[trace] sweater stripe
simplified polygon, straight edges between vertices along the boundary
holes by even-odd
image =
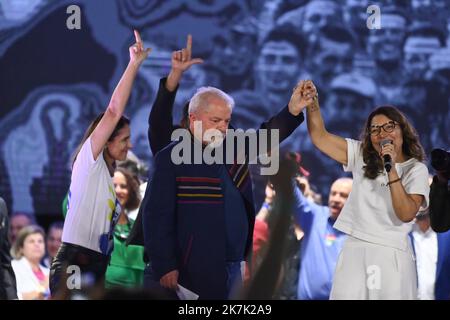
[[[176,195],[180,197],[206,197],[217,198],[221,198],[224,196],[221,194],[180,194],[180,193]]]

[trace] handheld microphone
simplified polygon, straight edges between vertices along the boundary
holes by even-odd
[[[389,173],[392,167],[392,160],[390,155],[387,154],[383,156],[384,167],[386,171],[387,172]],[[384,139],[380,141],[380,145],[381,149],[384,145],[388,144],[392,144],[393,142],[393,141],[388,139]]]

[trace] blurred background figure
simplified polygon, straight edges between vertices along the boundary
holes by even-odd
[[[256,1],[262,4],[259,11],[257,16],[258,36],[258,43],[277,25],[284,24],[285,22],[289,23],[296,20],[288,16],[281,21],[279,21],[279,18],[290,12],[295,12],[294,16],[297,15],[302,14],[304,10],[304,5],[310,1],[308,0],[269,0],[265,1]]]
[[[114,230],[114,247],[106,273],[106,281],[105,288],[120,287],[139,287],[143,285],[144,271],[145,265],[144,260],[144,247],[135,245],[126,246],[126,242],[135,221],[129,217],[128,213],[139,208],[141,200],[139,188],[139,181],[129,170],[118,167],[114,173],[113,182],[118,200],[122,208],[122,210]]]
[[[368,41],[368,52],[370,52],[375,63],[375,67],[373,70],[373,80],[377,85],[378,91],[375,100],[376,105],[389,104],[397,105],[401,97],[401,84],[404,79],[402,64],[402,46],[408,25],[408,21],[405,13],[396,7],[383,8],[382,28],[370,30]]]
[[[304,234],[300,249],[301,263],[299,270],[297,298],[301,300],[328,300],[330,295],[335,267],[346,236],[344,233],[333,228],[333,225],[340,213],[352,189],[352,178],[340,178],[333,183],[330,190],[330,194],[328,202],[328,206],[321,206],[316,204],[309,199],[299,190],[296,191],[297,200],[296,209],[296,219]]]
[[[416,258],[418,281],[418,299],[423,300],[450,300],[450,231],[440,233],[436,233],[431,227],[430,213],[428,208],[419,212],[416,217],[410,237]],[[434,179],[430,176],[429,180],[430,186]]]
[[[242,129],[255,128],[265,119],[269,117],[274,111],[288,103],[291,93],[292,88],[300,77],[303,66],[304,56],[304,50],[300,35],[290,30],[285,26],[274,29],[265,37],[259,48],[254,67],[255,83],[254,88],[236,91],[231,94],[235,100],[236,106],[233,112],[233,121],[237,127]]]
[[[122,168],[129,172],[139,185],[139,195],[140,199],[143,199],[145,192],[147,184],[147,178],[149,171],[151,171],[145,163],[130,151],[129,150],[126,161],[119,161],[117,167]],[[132,220],[136,220],[139,208],[139,206],[134,209],[129,209],[128,207],[127,213],[127,217]],[[146,135],[145,139],[148,140],[148,138]]]
[[[358,45],[362,48],[366,48],[368,32],[369,30],[366,25],[367,17],[368,17],[367,10],[370,4],[368,0],[345,0],[345,9],[342,10],[345,23],[353,32],[358,38]]]
[[[286,245],[286,256],[283,265],[283,277],[277,298],[284,300],[296,300],[298,288],[299,270],[301,267],[301,248],[305,234],[296,217],[296,213],[295,202],[291,218],[291,223],[289,227],[289,231],[286,236],[288,239]],[[309,181],[310,176],[310,172],[302,166],[302,157],[300,153],[296,152],[289,152],[286,157],[294,162],[296,169],[297,167],[294,178],[294,194],[299,191],[303,194],[305,198],[314,203],[320,205],[321,203],[321,196],[315,192],[315,186],[312,186]]]
[[[256,271],[264,259],[271,259],[266,256],[269,243],[272,239],[272,235],[280,218],[279,214],[289,216],[289,225],[285,234],[283,251],[284,251],[279,279],[272,297],[273,299],[290,300],[297,300],[297,295],[298,279],[301,262],[299,249],[301,245],[304,234],[295,216],[295,206],[292,212],[278,212],[274,210],[274,206],[277,200],[277,195],[271,180],[266,184],[265,195],[265,199],[256,217],[253,239],[253,273]],[[302,165],[302,159],[300,153],[294,152],[289,152],[285,154],[286,161],[294,167],[294,176],[289,180],[283,182],[292,184],[295,189],[300,190],[309,201],[314,202],[321,202],[320,196],[314,192],[313,187],[309,183],[308,178],[310,174]]]
[[[40,264],[45,254],[45,234],[43,229],[36,225],[30,225],[21,229],[14,244],[12,249],[14,258],[12,265],[16,278],[18,298],[22,300],[42,300],[48,298],[50,293],[49,288],[49,269]]]
[[[275,191],[271,183],[267,182],[265,190],[265,196],[264,202],[256,216],[255,220],[255,224],[253,234],[252,261],[251,269],[251,273],[255,272],[260,264],[265,255],[270,234],[268,219],[272,210],[273,203],[275,198]],[[247,280],[249,280],[250,273],[248,269],[246,273]]]
[[[266,199],[256,219],[255,230],[258,229],[257,224],[264,226],[258,230],[263,232],[263,238],[259,235],[254,235],[253,239],[260,247],[253,246],[253,250],[259,250],[257,264],[252,266],[252,270],[251,277],[241,293],[241,297],[248,299],[291,299],[292,279],[291,274],[293,262],[298,261],[292,254],[292,247],[299,241],[294,233],[293,214],[295,178],[298,174],[299,170],[298,164],[295,157],[289,153],[280,159],[280,169],[275,175],[271,176],[266,188]]]
[[[248,17],[231,26],[227,33],[218,35],[214,39],[214,45],[209,59],[207,59],[208,70],[206,72],[209,74],[216,74],[216,77],[219,81],[213,85],[221,88],[227,92],[231,92],[237,90],[248,89],[254,86],[254,82],[253,75],[254,55],[248,53],[257,51],[257,20],[253,17]],[[181,90],[185,85],[185,80],[182,80]],[[184,96],[190,97],[195,91]],[[223,66],[227,66],[225,69]]]
[[[430,207],[431,225],[434,231],[439,232],[445,232],[450,230],[450,188],[449,184],[450,176],[450,154],[448,151],[437,148],[431,151],[431,164],[436,173],[431,184],[430,199]]]
[[[325,99],[332,79],[344,73],[352,72],[353,67],[353,60],[357,47],[356,41],[355,37],[350,30],[343,26],[339,25],[326,25],[317,30],[317,40],[312,44],[308,46],[305,66],[307,67],[310,78],[314,80],[323,99]]]
[[[48,268],[50,268],[52,260],[56,255],[58,251],[62,241],[62,235],[64,223],[65,222],[59,221],[54,222],[49,226],[46,241],[46,246],[47,252],[46,256],[43,260],[43,265]]]
[[[340,7],[336,2],[329,0],[312,0],[302,7],[291,10],[282,16],[277,20],[277,24],[289,24],[302,34],[305,38],[308,46],[313,46],[318,39],[319,35],[318,34],[320,29],[326,26],[342,24],[343,20],[342,12]]]
[[[233,124],[237,127],[245,130],[250,128],[257,129],[260,124],[267,119],[282,106],[287,105],[294,86],[304,73],[304,58],[305,50],[303,41],[300,34],[291,30],[286,26],[279,26],[269,32],[260,44],[259,51],[255,61],[254,70],[255,83],[254,88],[241,90],[230,93],[236,103],[233,113]],[[259,208],[264,200],[264,188],[268,179],[259,175],[259,167],[255,165],[249,165],[253,180],[255,203]],[[286,139],[281,143],[282,151],[300,151],[301,135],[307,129],[299,127]]]
[[[33,215],[23,212],[16,212],[11,215],[10,220],[10,227],[9,238],[10,242],[12,245],[14,244],[18,234],[23,227],[35,224],[35,219]]]
[[[373,106],[373,101],[376,91],[376,87],[374,83],[371,79],[357,73],[345,73],[336,76],[330,83],[329,87],[330,91],[325,103],[324,117],[329,125],[330,130],[334,133],[354,138],[358,138],[362,128],[361,125],[370,112]]]
[[[448,90],[444,88],[448,87],[448,80],[444,80],[437,74],[433,70],[431,57],[445,47],[446,36],[444,30],[437,28],[432,22],[414,21],[410,27],[403,46],[403,66],[405,73],[399,104],[408,115],[412,117],[416,126],[419,131],[424,146],[428,151],[435,144],[440,145],[439,141],[433,132],[442,132],[442,121],[446,116],[440,111],[440,106],[444,101],[448,101]]]
[[[429,21],[431,16],[433,20],[436,25],[445,25],[446,21],[450,14],[450,7],[448,1],[444,0],[410,0],[410,8],[412,12],[413,18],[415,20]]]
[[[414,22],[409,29],[403,45],[403,62],[406,76],[409,80],[428,79],[431,77],[429,60],[431,55],[438,50],[445,46],[446,42],[445,33],[431,23],[423,22],[422,23]]]
[[[280,26],[270,31],[264,39],[260,46],[258,55],[256,59],[254,68],[255,82],[254,88],[241,90],[230,93],[235,100],[236,105],[233,111],[233,124],[237,127],[245,130],[250,128],[258,129],[259,125],[273,114],[277,110],[288,103],[294,86],[304,73],[304,58],[305,48],[300,34],[292,31],[286,26]],[[254,194],[258,208],[262,203],[266,179],[258,175],[257,165],[250,166],[255,185]],[[281,143],[282,151],[300,151],[301,133],[307,129],[299,127],[290,136]]]
[[[450,300],[450,231],[441,233],[437,233],[431,228],[429,211],[425,210],[418,213],[413,229],[410,235],[416,258],[418,281],[418,299],[423,300]]]
[[[8,300],[17,299],[16,284],[14,272],[11,265],[10,244],[8,239],[9,225],[8,211],[6,205],[5,201],[0,196],[0,300]]]

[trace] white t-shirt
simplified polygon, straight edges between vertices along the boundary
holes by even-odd
[[[121,208],[117,201],[112,179],[102,153],[101,152],[96,161],[94,159],[91,146],[91,137],[89,137],[83,145],[78,155],[73,167],[68,202],[68,209],[63,231],[62,241],[84,247],[98,252],[107,255],[111,253],[113,243],[112,230],[120,214]]]
[[[374,179],[365,178],[363,169],[364,163],[360,141],[347,139],[348,163],[344,170],[353,174],[353,183],[352,190],[334,226],[337,229],[356,238],[373,243],[405,250],[408,248],[408,234],[411,230],[413,222],[404,223],[397,217],[393,208],[387,174],[385,173],[379,175]],[[427,208],[429,199],[428,169],[424,164],[413,158],[401,163],[396,163],[395,165],[402,184],[408,194],[419,194],[425,197],[422,207]]]

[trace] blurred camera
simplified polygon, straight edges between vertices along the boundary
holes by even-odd
[[[448,178],[450,171],[450,154],[448,151],[441,149],[436,148],[438,149],[433,149],[431,152],[431,165],[436,171],[444,173]]]
[[[442,149],[433,149],[431,153],[431,164],[433,168],[437,171],[449,171],[450,165],[450,154],[449,152]]]

